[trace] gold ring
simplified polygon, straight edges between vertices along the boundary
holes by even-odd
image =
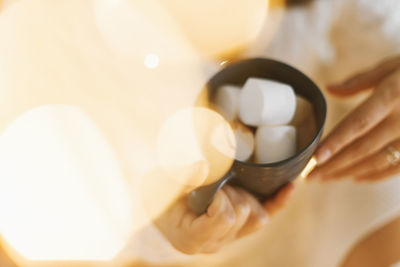
[[[389,163],[393,165],[397,165],[400,161],[400,153],[396,148],[391,145],[390,145],[386,147],[386,158]]]

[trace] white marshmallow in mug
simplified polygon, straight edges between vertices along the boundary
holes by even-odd
[[[296,96],[293,88],[289,85],[270,80],[257,78],[249,78],[245,84],[239,95],[238,108],[239,106],[239,117],[245,124],[253,126],[268,125],[277,125],[290,123],[296,111]]]
[[[235,159],[241,161],[248,161],[253,154],[254,150],[254,146],[255,140],[254,136],[250,129],[241,123],[239,122],[234,122],[231,124],[236,140],[236,150],[237,148]]]
[[[297,135],[295,127],[287,125],[281,125],[277,126],[262,126],[257,129],[256,134],[256,138],[255,159],[257,163],[268,163],[277,162],[289,158],[295,154],[297,145],[296,144],[297,139],[296,136]]]
[[[215,100],[214,100],[216,107],[217,111],[227,120],[229,121],[233,121],[237,118],[238,114],[238,100],[240,91],[240,87],[233,85],[226,85],[219,87],[216,93]]]

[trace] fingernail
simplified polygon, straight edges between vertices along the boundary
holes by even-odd
[[[328,149],[323,149],[319,151],[318,151],[316,156],[317,158],[317,164],[320,165],[324,163],[329,159],[331,155],[331,151]]]

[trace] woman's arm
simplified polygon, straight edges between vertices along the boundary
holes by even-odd
[[[392,265],[400,261],[400,216],[383,227],[374,232],[358,243],[350,252],[347,256],[342,265],[342,267],[357,267],[361,266],[366,267],[384,267]]]

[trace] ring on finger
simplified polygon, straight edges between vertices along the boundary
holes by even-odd
[[[394,146],[390,145],[388,145],[385,150],[386,158],[389,163],[394,166],[398,164],[399,164],[400,160],[400,151],[395,148]]]

